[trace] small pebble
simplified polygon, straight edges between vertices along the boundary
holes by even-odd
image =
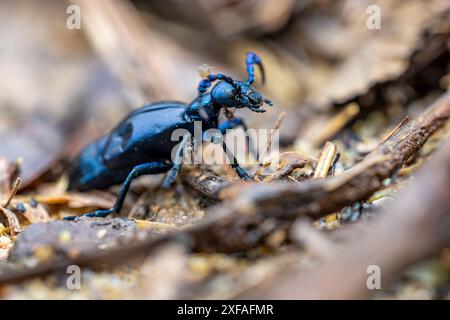
[[[101,229],[99,230],[98,230],[96,234],[97,238],[101,239],[105,237],[107,234],[107,230],[105,229]]]
[[[391,202],[395,199],[394,198],[387,196],[385,197],[384,197],[377,199],[373,201],[372,200],[372,204],[376,207],[378,207],[386,205],[386,204]]]
[[[192,271],[203,276],[205,276],[211,272],[212,267],[208,260],[203,257],[195,256],[194,256],[189,259],[188,264]]]
[[[9,247],[11,244],[11,239],[9,237],[5,236],[0,236],[0,247],[1,249],[5,249],[9,248]]]
[[[36,208],[38,204],[37,200],[33,197],[32,197],[30,201],[30,203],[31,207]]]
[[[24,204],[22,203],[18,203],[15,208],[16,209],[15,211],[19,213],[24,213],[26,210],[26,208]]]
[[[0,224],[0,235],[4,234],[7,230],[7,229],[1,222]]]
[[[63,230],[59,235],[59,242],[63,243],[67,243],[71,241],[71,233],[67,230]]]
[[[54,252],[53,248],[47,245],[42,245],[35,249],[34,254],[35,258],[39,261],[47,261],[54,257]]]
[[[108,248],[108,246],[105,242],[104,244],[101,244],[96,247],[100,250],[104,250]]]

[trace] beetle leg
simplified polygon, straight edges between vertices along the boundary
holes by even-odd
[[[248,128],[244,120],[241,118],[235,117],[237,118],[232,118],[223,122],[219,124],[218,129],[221,131],[222,135],[225,135],[227,130],[229,129],[233,129],[240,126],[247,132]],[[255,144],[251,136],[247,135],[249,136],[246,136],[246,147],[248,151],[252,154],[256,161],[257,160],[258,160],[259,155],[257,150],[255,148]]]
[[[125,181],[122,186],[114,206],[110,209],[106,210],[97,210],[97,211],[85,214],[82,216],[91,217],[105,217],[112,213],[118,213],[121,209],[124,201],[127,194],[132,181],[139,176],[147,174],[152,174],[161,173],[166,171],[172,167],[172,163],[165,162],[161,161],[157,161],[153,162],[150,162],[135,166],[128,175]],[[79,216],[70,216],[63,218],[66,220],[75,220]]]
[[[114,208],[110,208],[112,209],[102,210],[98,210],[94,212],[88,213],[87,213],[81,216],[88,217],[101,217],[103,218],[115,212]],[[70,220],[68,219],[64,218],[67,220]],[[77,216],[76,216],[77,218],[79,217]]]
[[[246,180],[250,180],[252,179],[245,169],[242,168],[233,154],[228,148],[225,142],[224,140],[222,143],[223,150],[232,163],[230,165],[231,168],[235,169],[236,172],[241,179]]]
[[[248,52],[246,56],[246,61],[248,77],[247,83],[251,84],[255,81],[254,65],[257,65],[260,69],[261,74],[262,78],[262,82],[264,85],[265,81],[265,76],[264,67],[262,63],[261,58],[256,54],[252,52]]]
[[[172,168],[170,168],[161,184],[162,189],[163,188],[169,188],[171,184],[175,181],[181,169],[181,165],[184,157],[184,151],[187,144],[189,143],[191,134],[185,134],[181,142],[178,146]]]

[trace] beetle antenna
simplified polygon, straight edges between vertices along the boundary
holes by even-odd
[[[262,63],[261,58],[256,54],[252,52],[248,52],[246,56],[246,67],[248,75],[248,78],[247,83],[251,84],[254,82],[255,78],[254,66],[255,64],[259,67],[262,77],[262,82],[264,85],[265,81],[265,76],[264,67]]]
[[[226,75],[219,73],[217,74],[209,74],[206,78],[201,80],[199,84],[197,89],[198,89],[199,94],[201,94],[205,93],[207,89],[211,86],[212,82],[216,81],[217,80],[222,80],[227,82],[235,86],[234,82],[232,78]]]
[[[272,100],[266,98],[262,101],[265,103],[270,106],[273,106],[273,104]]]

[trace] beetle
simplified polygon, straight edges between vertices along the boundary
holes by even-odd
[[[248,52],[245,60],[248,79],[244,81],[235,80],[224,74],[219,73],[215,74],[211,73],[201,80],[198,86],[198,96],[189,104],[173,101],[164,101],[148,104],[132,112],[127,116],[108,134],[98,139],[86,147],[76,156],[69,169],[69,190],[85,191],[91,189],[105,189],[113,185],[123,183],[113,208],[106,210],[100,210],[82,215],[89,217],[105,217],[112,213],[118,213],[121,209],[132,180],[142,175],[168,172],[162,184],[164,188],[174,182],[180,169],[180,163],[172,161],[172,149],[177,146],[178,141],[172,141],[171,136],[173,131],[180,128],[194,133],[194,121],[201,121],[203,131],[210,129],[219,129],[222,133],[239,126],[246,128],[245,122],[240,118],[233,117],[219,124],[218,118],[222,109],[235,108],[247,108],[252,111],[261,113],[266,111],[263,107],[264,103],[272,107],[272,101],[265,98],[252,87],[255,77],[255,65],[260,68],[263,84],[265,78],[263,65],[259,56],[252,52]],[[238,176],[245,180],[251,179],[249,175],[240,165],[223,140],[222,146]],[[78,216],[68,216],[65,220],[73,220]],[[216,80],[217,82],[208,93],[207,91]]]

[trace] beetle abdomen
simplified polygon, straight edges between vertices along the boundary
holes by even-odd
[[[192,124],[184,119],[185,104],[178,102],[160,102],[143,106],[132,113],[122,121],[107,135],[95,141],[83,149],[73,162],[69,171],[69,189],[76,189],[82,191],[93,189],[104,189],[123,182],[134,166],[148,162],[170,160],[171,148],[176,145],[178,141],[171,141],[171,133],[178,128],[191,129]]]
[[[178,144],[179,140],[172,140],[172,135],[176,129],[183,129],[192,130],[194,124],[187,122],[184,118],[185,104],[173,102],[162,102],[145,106],[135,111],[121,122],[110,133],[101,152],[104,164],[111,169],[121,168],[125,166],[130,167],[147,162],[154,161],[163,161],[171,159],[172,148]]]
[[[114,171],[114,175],[103,163],[100,151],[104,145],[105,137],[104,137],[91,144],[81,151],[77,158],[74,159],[69,170],[69,189],[74,189],[82,191],[93,189],[105,189],[112,185],[117,184],[123,181],[130,170],[122,170]]]

